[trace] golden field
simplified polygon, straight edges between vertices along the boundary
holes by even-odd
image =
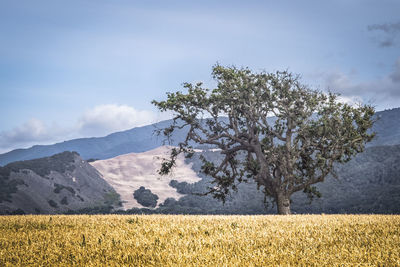
[[[400,215],[329,215],[253,216],[194,216],[172,215],[82,215],[42,216],[28,215],[26,216],[0,216],[0,266],[23,266],[27,265],[54,266],[116,266],[120,265],[141,266],[290,266],[296,265],[311,266],[377,266],[400,266]]]

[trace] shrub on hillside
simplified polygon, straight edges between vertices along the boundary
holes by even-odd
[[[157,195],[152,193],[151,190],[147,189],[144,188],[146,187],[141,186],[140,188],[133,193],[134,198],[136,199],[138,203],[146,207],[156,207],[157,203],[158,197]]]
[[[54,208],[58,208],[58,204],[53,200],[48,200],[49,205]]]

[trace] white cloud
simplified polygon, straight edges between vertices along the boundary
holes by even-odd
[[[135,108],[125,105],[107,104],[109,105],[100,105],[86,111],[79,120],[78,125],[78,131],[85,136],[102,136],[113,132],[126,130],[135,127],[147,125],[157,121],[157,116],[154,112],[145,110],[136,110]]]
[[[42,121],[36,118],[32,118],[26,122],[21,125],[14,128],[10,130],[0,132],[0,151],[4,152],[11,149],[15,148],[31,146],[31,145],[51,142],[57,140],[62,136],[68,136],[70,130],[61,128],[56,124],[54,122],[51,126],[47,125]]]
[[[341,95],[338,97],[338,101],[351,105],[356,105],[360,103],[362,103],[362,99],[358,98],[360,97],[354,96],[345,96]]]
[[[35,118],[33,118],[26,122],[22,125],[15,128],[9,131],[5,131],[0,133],[0,140],[6,139],[11,142],[20,143],[34,141],[38,141],[43,140],[48,138],[48,135],[46,127],[43,122]]]
[[[55,123],[49,125],[38,119],[33,118],[19,126],[7,131],[0,132],[0,154],[17,148],[28,147],[39,144],[49,144],[75,138],[83,137],[104,136],[111,133],[130,129],[136,127],[147,125],[163,120],[171,118],[170,113],[163,114],[145,110],[138,110],[127,105],[108,104],[96,106],[86,111],[79,117],[74,125],[64,125],[60,126]]]

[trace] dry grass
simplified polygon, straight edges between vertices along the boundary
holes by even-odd
[[[111,266],[120,265],[143,266],[275,266],[299,265],[310,266],[367,266],[371,265],[400,266],[400,216],[372,215],[304,215],[282,216],[170,216],[166,215],[134,216],[111,215],[85,216],[29,216],[0,217],[0,266],[32,265],[49,266],[75,265],[82,266]]]

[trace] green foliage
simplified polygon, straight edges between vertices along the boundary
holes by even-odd
[[[14,210],[7,215],[24,215],[25,214],[24,210],[23,210],[19,208],[15,210]]]
[[[194,189],[195,185],[194,184],[190,184],[186,182],[179,182],[176,180],[171,180],[169,184],[171,187],[176,188],[178,193],[183,194],[190,194],[194,193]]]
[[[133,218],[127,219],[127,223],[132,224],[139,224],[139,218],[137,217],[136,216],[134,220]]]
[[[66,214],[109,214],[113,211],[113,207],[104,205],[105,206],[98,206],[88,207],[76,210],[68,210]]]
[[[58,204],[53,200],[51,199],[49,200],[48,201],[49,205],[54,208],[58,208]]]
[[[104,195],[104,204],[107,206],[122,206],[122,202],[121,201],[120,196],[117,192],[113,191],[110,191],[105,194]]]
[[[53,191],[53,192],[58,194],[59,192],[60,194],[61,190],[65,189],[66,190],[73,194],[75,194],[75,190],[71,187],[62,185],[57,183],[54,184],[55,188]]]
[[[97,158],[89,158],[91,159],[87,159],[86,162],[91,163],[89,162],[94,162],[100,160]]]
[[[136,190],[133,194],[134,198],[136,199],[138,203],[146,207],[156,207],[157,203],[158,197],[157,195],[152,193],[151,190],[147,189],[144,188],[146,187],[141,186],[140,188]]]
[[[60,203],[63,205],[68,205],[68,202],[67,197],[63,197],[63,198]]]
[[[319,192],[315,186],[309,186],[305,188],[304,188],[303,192],[306,193],[307,196],[310,201],[311,204],[311,201],[315,198],[313,197],[321,198],[322,194]]]
[[[12,202],[12,194],[17,192],[18,190],[18,185],[23,185],[25,184],[24,181],[17,179],[16,181],[15,179],[11,180],[0,177],[0,203],[4,202],[2,201]]]
[[[374,108],[368,105],[360,105],[355,107],[339,102],[336,94],[313,90],[300,83],[298,76],[286,71],[273,73],[253,73],[247,68],[224,67],[215,65],[212,74],[217,82],[217,88],[211,90],[203,87],[201,83],[183,85],[187,93],[178,92],[168,93],[165,101],[151,101],[162,111],[173,111],[175,115],[173,124],[159,132],[169,138],[175,130],[190,127],[185,142],[179,143],[178,148],[173,150],[170,158],[162,163],[160,174],[167,174],[174,166],[178,154],[192,155],[192,142],[221,149],[224,158],[218,165],[204,157],[201,159],[203,163],[201,170],[214,179],[213,184],[208,191],[215,197],[225,201],[227,195],[237,190],[237,184],[251,177],[267,196],[273,197],[277,203],[289,203],[290,197],[294,192],[303,191],[307,194],[315,195],[310,185],[323,181],[327,175],[334,173],[334,163],[343,163],[348,161],[358,153],[363,151],[366,143],[372,140],[375,134],[368,131],[373,125]],[[291,210],[282,210],[282,206],[278,204],[278,211],[286,213]],[[266,118],[272,114],[276,117],[272,120]],[[227,115],[227,119],[220,118]]]

